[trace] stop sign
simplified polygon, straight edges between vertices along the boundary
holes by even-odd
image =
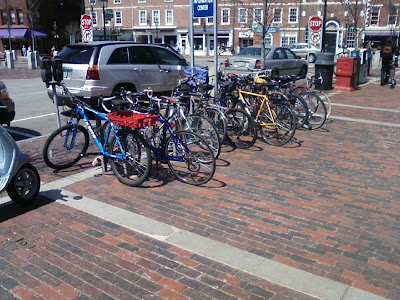
[[[81,20],[81,27],[85,30],[90,30],[92,26],[92,18],[88,15],[82,15]]]
[[[309,19],[309,28],[313,31],[319,31],[322,27],[322,20],[321,18],[317,16],[314,16]]]

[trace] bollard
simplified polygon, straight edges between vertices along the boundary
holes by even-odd
[[[28,52],[27,55],[28,68],[30,69],[34,69],[36,68],[34,59],[34,55],[33,52]]]
[[[14,61],[13,57],[12,52],[8,51],[6,53],[6,59],[7,65],[9,69],[14,69]]]
[[[38,51],[33,51],[33,56],[35,68],[39,66],[40,62],[40,56]]]
[[[18,60],[18,58],[16,50],[12,50],[13,59],[16,61]]]

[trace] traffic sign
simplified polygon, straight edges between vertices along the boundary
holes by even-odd
[[[310,36],[310,40],[315,44],[319,43],[320,39],[320,33],[318,32],[312,32]]]
[[[322,28],[323,22],[322,24],[322,19],[318,16],[314,16],[310,18],[308,23],[310,30],[314,31],[318,31]]]
[[[82,41],[85,42],[89,42],[93,41],[93,31],[91,30],[82,30]]]
[[[193,1],[193,18],[212,17],[213,15],[214,0],[190,0]]]
[[[90,30],[92,27],[92,18],[88,15],[85,14],[81,16],[81,28],[84,30]]]

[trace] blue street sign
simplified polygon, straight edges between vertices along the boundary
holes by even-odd
[[[197,18],[208,17],[213,17],[213,0],[193,0],[193,17]]]

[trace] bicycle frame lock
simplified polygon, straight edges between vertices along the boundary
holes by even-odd
[[[52,58],[44,57],[41,61],[40,59],[39,65],[41,69],[41,76],[42,80],[46,85],[47,89],[51,84],[53,92],[53,101],[56,107],[57,123],[58,127],[61,127],[61,123],[60,118],[59,111],[57,103],[57,95],[55,85],[61,85],[61,81],[63,80],[63,70],[62,66],[63,64],[62,59],[58,56],[56,56]]]

